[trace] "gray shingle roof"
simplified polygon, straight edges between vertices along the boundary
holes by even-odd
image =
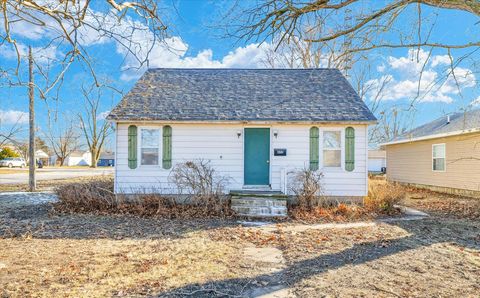
[[[114,120],[140,121],[147,120],[196,121],[298,121],[339,122],[346,121],[371,122],[377,120],[338,69],[149,69],[139,80],[133,88],[111,112],[107,119]]]
[[[443,116],[431,122],[425,124],[405,133],[405,134],[393,141],[398,141],[416,138],[427,137],[425,136],[433,135],[449,133],[454,132],[480,128],[480,109],[474,110],[452,114],[449,117],[450,122],[448,124],[447,117],[449,116]]]

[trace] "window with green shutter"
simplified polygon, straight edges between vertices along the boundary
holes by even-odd
[[[347,127],[345,130],[345,169],[348,171],[353,171],[355,167],[355,159],[354,161],[355,153],[355,132],[353,127]]]
[[[319,166],[319,129],[316,127],[311,127],[310,132],[310,170],[314,171],[318,170]]]
[[[170,169],[172,165],[172,130],[171,126],[164,126],[163,129],[163,149],[162,164],[164,169]]]
[[[135,169],[137,166],[137,127],[134,125],[130,125],[128,128],[128,165],[130,169]]]

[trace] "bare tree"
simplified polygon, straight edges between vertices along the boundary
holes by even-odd
[[[28,163],[29,161],[29,147],[28,143],[24,142],[15,142],[14,145],[16,150],[24,160]]]
[[[433,49],[444,52],[448,55],[450,62],[449,69],[437,77],[426,89],[430,90],[441,87],[443,82],[453,77],[459,92],[460,88],[455,71],[459,64],[471,62],[473,66],[478,67],[476,55],[480,46],[480,38],[476,35],[469,35],[455,43],[448,43],[439,35],[431,34],[440,21],[423,11],[426,6],[436,9],[433,14],[454,10],[475,16],[480,16],[480,0],[457,0],[453,1],[431,0],[410,0],[376,1],[346,0],[337,1],[329,0],[264,0],[248,6],[236,4],[225,19],[230,23],[225,25],[229,35],[242,40],[273,43],[276,54],[266,58],[285,56],[283,61],[287,61],[284,66],[317,67],[318,61],[325,60],[325,54],[329,53],[326,67],[336,67],[341,69],[349,78],[363,99],[367,95],[371,101],[369,105],[379,119],[379,125],[373,129],[370,141],[374,142],[396,136],[411,126],[412,120],[410,116],[415,114],[416,104],[425,95],[420,92],[420,83],[426,64],[429,60]],[[429,50],[427,61],[422,61],[423,65],[419,78],[417,95],[410,99],[410,104],[405,106],[385,105],[382,100],[382,90],[389,84],[386,77],[377,87],[366,84],[368,80],[364,73],[370,73],[368,59],[377,49],[399,49],[417,49],[417,62],[421,61],[419,55],[421,49]],[[294,50],[289,52],[284,49],[293,46]],[[453,55],[454,51],[458,51],[459,55]]]
[[[0,32],[0,46],[9,45],[13,47],[17,60],[16,67],[12,69],[4,68],[0,64],[0,79],[6,80],[6,85],[12,87],[25,87],[30,85],[22,79],[21,72],[21,65],[26,56],[26,49],[31,47],[18,42],[22,40],[35,40],[35,44],[41,45],[35,49],[35,64],[37,72],[40,76],[40,80],[36,80],[35,84],[30,83],[31,92],[33,100],[33,88],[37,89],[41,98],[46,100],[51,92],[54,99],[58,99],[59,90],[67,72],[73,63],[77,61],[89,71],[96,84],[99,85],[95,68],[96,63],[92,59],[89,52],[89,44],[100,43],[104,40],[113,40],[124,49],[125,55],[132,57],[138,62],[138,68],[148,63],[148,55],[158,41],[162,41],[167,28],[160,18],[157,1],[153,0],[121,1],[112,0],[94,1],[88,0],[84,1],[70,0],[59,1],[11,0],[2,0],[0,4],[0,20],[2,24]],[[34,178],[34,168],[30,167],[30,177]],[[34,122],[34,112],[32,108],[30,123]],[[145,38],[138,38],[139,32],[143,32]],[[95,9],[103,6],[103,12]],[[35,143],[31,141],[32,151]],[[44,60],[42,66],[39,60]],[[34,73],[30,70],[31,78]],[[58,153],[60,148],[56,147]]]
[[[466,40],[462,43],[450,44],[439,41],[432,41],[430,36],[426,33],[429,38],[424,39],[423,30],[426,26],[432,26],[436,25],[422,18],[422,7],[428,6],[443,10],[454,10],[466,12],[476,16],[480,16],[480,2],[476,0],[455,0],[451,1],[435,0],[399,0],[378,2],[371,6],[360,0],[344,0],[340,1],[324,0],[266,0],[242,10],[243,18],[239,18],[241,24],[237,24],[234,32],[237,37],[258,40],[277,39],[280,43],[289,41],[291,37],[314,31],[318,33],[318,29],[304,26],[305,22],[315,18],[317,24],[323,24],[321,33],[314,37],[306,37],[305,41],[318,42],[327,42],[347,37],[354,38],[352,42],[354,46],[342,54],[367,51],[377,48],[396,48],[431,47],[449,49],[476,48],[480,46],[480,41],[474,37],[470,40]],[[394,30],[397,21],[406,21],[400,17],[407,14],[410,7],[417,9],[417,19],[410,19],[411,25],[418,29],[414,35]],[[386,41],[384,36],[396,31],[400,37],[393,44]],[[343,15],[346,19],[342,20]]]
[[[63,65],[58,72],[56,78],[50,81],[41,93],[42,97],[58,83],[62,80],[65,73],[73,62],[77,59],[87,66],[94,78],[96,79],[95,73],[86,44],[94,38],[98,41],[106,38],[115,40],[133,54],[137,54],[134,49],[143,41],[132,38],[137,31],[145,31],[152,35],[153,40],[162,40],[167,27],[160,18],[157,2],[153,0],[121,1],[109,0],[99,1],[104,6],[106,13],[101,13],[93,7],[93,1],[80,1],[72,0],[60,1],[4,0],[0,4],[2,28],[4,28],[0,34],[1,44],[7,42],[13,46],[17,57],[17,66],[14,73],[18,73],[23,52],[23,46],[17,42],[19,33],[15,28],[23,26],[28,26],[29,31],[39,34],[46,38],[45,47],[53,45],[62,46],[64,54],[61,60]],[[119,30],[118,24],[124,20],[128,22],[130,28],[123,28]],[[141,65],[147,62],[147,54],[140,57],[136,55]],[[148,46],[153,47],[154,41]]]
[[[50,127],[48,131],[45,136],[49,143],[52,151],[55,155],[60,166],[63,166],[66,159],[73,152],[81,148],[78,140],[80,136],[76,130],[72,120],[70,122],[65,124],[65,126],[56,126],[56,130]]]
[[[317,43],[303,40],[298,37],[291,37],[288,43],[280,43],[277,48],[267,47],[265,51],[265,57],[264,62],[265,66],[275,68],[316,68],[320,67],[337,68],[347,75],[354,88],[362,99],[366,101],[370,109],[378,118],[378,123],[370,128],[369,140],[371,144],[376,144],[396,138],[410,128],[414,120],[412,111],[415,107],[388,103],[386,105],[382,100],[382,96],[388,83],[390,77],[386,77],[379,80],[379,86],[373,86],[369,82],[373,75],[375,75],[375,71],[372,71],[367,59],[361,56],[338,60],[336,57],[335,44]],[[342,45],[342,50],[348,50],[349,44],[344,42]],[[353,64],[357,64],[360,67],[353,69]],[[369,101],[366,100],[368,95]]]
[[[111,134],[112,130],[110,123],[105,120],[100,113],[99,108],[100,100],[102,97],[102,93],[100,88],[96,88],[94,84],[89,87],[82,86],[82,92],[85,99],[85,114],[79,114],[78,117],[80,122],[80,126],[91,154],[91,167],[96,168],[101,153],[107,137]]]
[[[21,133],[25,131],[25,127],[23,127],[23,121],[20,116],[15,122],[15,123],[5,130],[2,126],[1,119],[0,122],[0,147],[2,147],[8,143],[10,143],[14,144],[15,140]]]

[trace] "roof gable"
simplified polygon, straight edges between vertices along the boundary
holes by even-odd
[[[429,139],[444,136],[462,134],[480,130],[480,109],[472,110],[471,111],[461,112],[443,116],[431,122],[424,124],[405,133],[401,136],[391,141],[384,144],[385,145],[412,141]]]
[[[302,121],[339,122],[346,121],[371,122],[377,120],[338,69],[149,69],[139,80],[132,89],[111,112],[107,119],[118,121],[143,121],[147,120],[170,121]]]

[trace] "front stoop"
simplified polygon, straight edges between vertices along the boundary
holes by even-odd
[[[238,216],[253,217],[287,217],[287,202],[285,198],[272,197],[238,196],[232,196],[231,204],[231,208],[235,211]]]

